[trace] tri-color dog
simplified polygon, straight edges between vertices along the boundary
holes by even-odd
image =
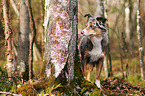
[[[90,80],[90,74],[94,67],[96,67],[96,80],[95,84],[100,88],[101,88],[100,81],[101,67],[103,63],[105,51],[106,51],[108,42],[108,32],[105,26],[105,23],[106,19],[102,17],[95,17],[89,14],[87,14],[83,17],[88,17],[88,20],[87,27],[81,31],[82,36],[83,35],[81,39],[78,48],[79,46],[79,52],[81,59],[81,68],[85,79],[86,78],[89,82]]]

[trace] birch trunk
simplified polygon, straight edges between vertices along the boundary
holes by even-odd
[[[6,63],[7,67],[8,77],[12,77],[14,74],[14,70],[13,59],[12,44],[12,33],[13,35],[12,29],[10,25],[10,19],[9,15],[10,17],[9,8],[9,0],[3,0],[3,13],[5,25],[5,33],[4,31],[5,35],[6,45],[7,51],[7,55],[6,53],[7,57],[7,65]]]
[[[125,59],[126,59],[126,78],[128,76],[129,73],[129,70],[128,67],[129,65],[128,65],[128,47],[131,47],[127,45],[130,44],[129,42],[130,42],[130,20],[131,18],[130,18],[130,11],[132,11],[130,10],[129,5],[130,5],[130,3],[129,0],[128,0],[127,1],[125,0],[125,32],[126,34],[123,33],[122,31],[122,40],[123,40],[123,44],[124,46],[123,47],[124,47],[124,50],[123,50],[125,55]],[[126,35],[126,36],[125,35]],[[125,38],[126,37],[126,38]]]
[[[18,70],[20,74],[20,75],[23,79],[28,80],[29,76],[29,67],[28,63],[29,51],[29,35],[30,31],[29,26],[29,14],[28,9],[27,0],[20,0],[20,30],[18,40],[18,53],[17,62]]]
[[[143,80],[144,78],[145,73],[144,70],[144,66],[143,57],[143,53],[142,40],[141,27],[141,20],[140,7],[140,0],[137,0],[137,7],[138,5],[137,12],[137,34],[139,45],[139,54],[140,60],[140,64],[141,76]]]
[[[46,72],[47,78],[53,77],[54,79],[58,77],[66,65],[68,71],[65,72],[67,78],[70,83],[73,79],[74,81],[74,67],[76,56],[76,50],[77,46],[76,42],[77,38],[77,1],[75,0],[63,0],[59,1],[55,0],[48,1],[50,0],[45,0],[45,16],[44,21],[45,39],[45,43],[44,58],[44,62],[47,62],[46,68]]]
[[[107,51],[107,55],[105,61],[106,59],[106,63],[104,63],[104,68],[106,69],[106,73],[107,75],[106,76],[108,77],[113,76],[112,67],[111,56],[110,49],[110,45],[109,32],[109,25],[107,21],[107,23],[108,37],[108,44],[107,48],[108,46]],[[104,14],[105,18],[109,19],[108,18],[108,16],[109,4],[109,0],[105,0],[104,3]],[[109,60],[109,65],[108,63]]]
[[[125,0],[125,30],[127,43],[129,43],[130,39],[130,27],[128,26],[130,26],[129,22],[130,20],[129,16],[130,12],[129,5],[129,1],[127,1]]]

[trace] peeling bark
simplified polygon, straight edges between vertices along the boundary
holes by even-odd
[[[6,66],[7,64],[7,70],[9,78],[10,77],[14,75],[14,71],[13,58],[12,43],[13,42],[12,39],[12,33],[13,35],[12,29],[10,25],[10,20],[9,5],[9,0],[3,0],[3,13],[5,25],[5,33],[4,31],[5,35],[6,45],[7,50],[6,54],[7,58],[7,62]]]
[[[137,12],[137,34],[139,45],[139,54],[140,60],[140,64],[141,76],[143,80],[145,75],[144,67],[143,54],[142,40],[141,27],[141,21],[140,8],[140,0],[137,0],[137,7],[138,5]]]
[[[45,17],[44,21],[45,35],[45,45],[44,58],[44,62],[47,62],[46,69],[46,75],[48,78],[52,75],[56,78],[58,77],[66,65],[67,63],[67,72],[65,72],[67,76],[66,76],[69,80],[69,82],[74,79],[74,67],[76,56],[76,50],[77,46],[76,42],[77,38],[77,1],[75,0],[58,0],[60,1],[54,0],[52,1],[46,0],[45,7]]]

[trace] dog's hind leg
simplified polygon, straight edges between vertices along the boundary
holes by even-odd
[[[91,64],[86,64],[86,73],[85,71],[86,75],[86,80],[90,81],[90,74],[93,69],[93,65]]]
[[[95,83],[98,87],[99,88],[101,89],[100,80],[101,71],[101,67],[103,63],[103,58],[99,59],[98,63],[96,65],[96,82]]]

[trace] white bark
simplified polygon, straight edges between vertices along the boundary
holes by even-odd
[[[12,36],[13,32],[12,34],[12,29],[10,25],[10,19],[9,15],[10,17],[9,8],[9,1],[7,0],[3,0],[3,13],[5,25],[5,33],[4,31],[5,35],[5,39],[7,44],[6,49],[7,47],[7,53],[6,51],[7,55],[6,53],[7,58],[7,62],[6,66],[7,64],[7,69],[8,75],[9,77],[13,76],[14,72],[14,68],[13,61],[14,57],[13,59],[12,45]]]
[[[103,16],[104,14],[104,8],[103,4],[104,0],[98,0],[96,1],[97,3],[96,7],[97,5],[96,10],[96,11],[95,15],[98,16]]]
[[[144,78],[145,73],[144,70],[144,66],[143,57],[143,53],[142,40],[141,35],[142,37],[141,30],[141,21],[140,8],[140,0],[137,0],[137,7],[138,5],[137,12],[137,35],[139,43],[139,54],[140,60],[140,64],[141,76],[143,80]]]
[[[125,27],[126,39],[129,44],[130,38],[130,26],[129,22],[130,20],[129,15],[130,13],[128,0],[127,2],[126,0],[125,5]]]
[[[48,63],[46,67],[46,71],[47,77],[51,77],[49,76],[52,75],[52,72],[56,79],[66,64],[67,63],[68,63],[69,69],[68,75],[70,78],[68,79],[72,79],[71,77],[72,76],[74,79],[74,77],[72,74],[74,74],[74,69],[73,64],[75,60],[74,59],[76,49],[73,48],[76,48],[76,33],[73,33],[75,29],[75,32],[77,29],[75,28],[77,24],[75,21],[77,18],[77,17],[73,15],[78,12],[74,12],[77,11],[76,6],[77,5],[75,0],[69,0],[71,1],[65,0],[58,0],[49,1],[51,0],[46,0],[45,9],[45,16],[44,23],[45,37],[44,41],[45,41],[44,61]],[[75,42],[73,45],[71,44],[74,42]]]

